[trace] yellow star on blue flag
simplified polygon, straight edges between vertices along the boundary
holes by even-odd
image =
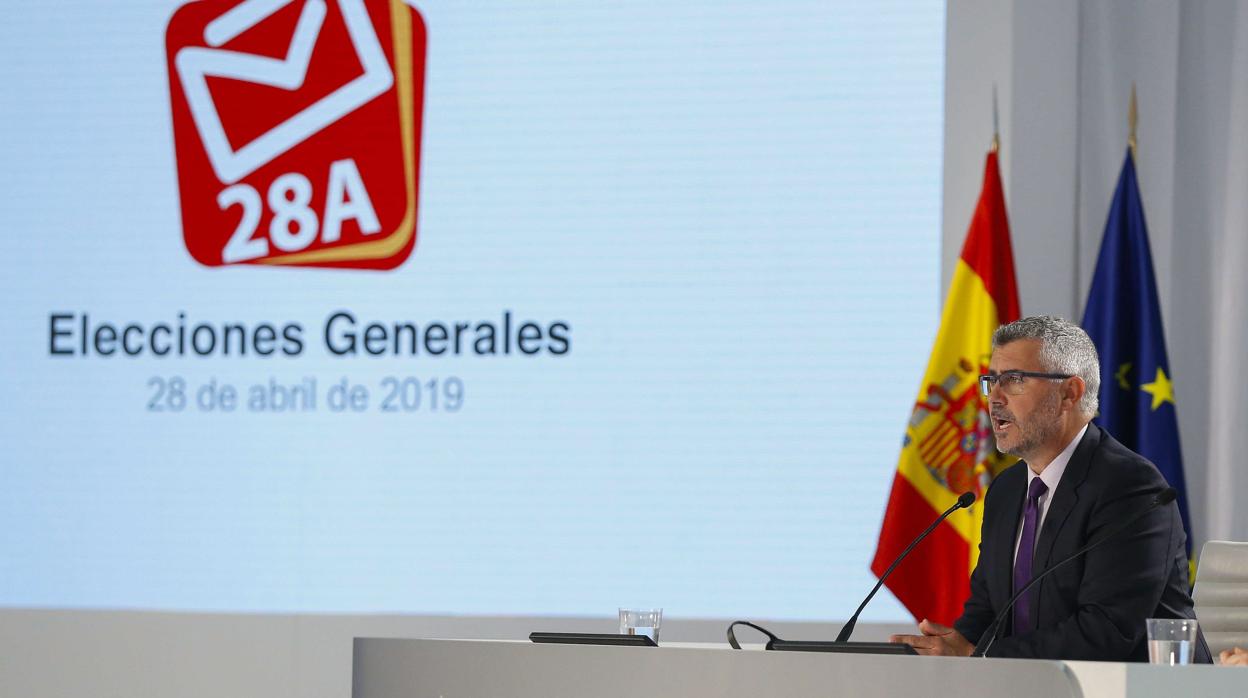
[[[1167,401],[1171,404],[1175,404],[1174,400],[1173,385],[1169,380],[1165,372],[1162,368],[1158,367],[1156,373],[1156,378],[1154,382],[1148,383],[1141,385],[1141,389],[1152,396],[1152,400],[1150,409],[1154,411]]]
[[[1119,387],[1125,390],[1131,390],[1132,388],[1127,375],[1132,367],[1132,364],[1128,362],[1121,365],[1115,375]]]

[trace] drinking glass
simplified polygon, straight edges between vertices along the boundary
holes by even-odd
[[[649,636],[657,645],[662,619],[662,608],[648,609],[641,609],[619,608],[619,634],[634,635],[643,634]]]
[[[1150,663],[1164,665],[1190,665],[1197,634],[1197,621],[1189,619],[1146,619]]]

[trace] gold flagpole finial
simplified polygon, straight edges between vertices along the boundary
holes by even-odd
[[[992,96],[993,134],[990,148],[990,152],[994,153],[998,152],[1000,147],[999,128],[999,119],[997,90],[997,86],[994,82],[993,87]]]
[[[1133,82],[1131,91],[1128,116],[1129,128],[1128,145],[1133,159],[1136,159],[1137,139],[1138,110],[1135,83]]]

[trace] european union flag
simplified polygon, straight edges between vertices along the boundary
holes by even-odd
[[[1101,369],[1100,412],[1095,421],[1125,445],[1153,462],[1178,494],[1177,499],[1187,537],[1189,560],[1192,542],[1174,396],[1148,236],[1132,153],[1129,148],[1111,205],[1082,324],[1098,348]]]

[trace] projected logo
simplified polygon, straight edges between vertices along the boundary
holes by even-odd
[[[184,240],[190,255],[206,266],[257,264],[392,269],[408,258],[416,240],[417,192],[424,74],[425,28],[419,13],[400,0],[202,0],[182,6],[168,22],[166,45]]]

